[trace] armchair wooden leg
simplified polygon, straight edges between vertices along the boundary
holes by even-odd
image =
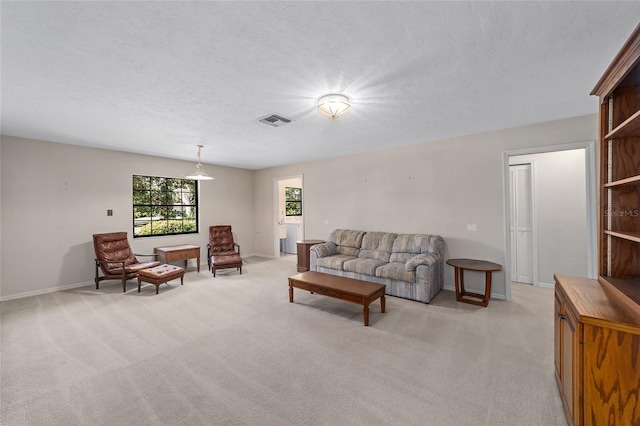
[[[96,285],[96,289],[99,289],[99,282],[98,267],[98,263],[96,260],[95,267],[95,278],[94,280]]]

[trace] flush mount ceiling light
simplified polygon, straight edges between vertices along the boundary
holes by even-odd
[[[349,110],[351,106],[348,99],[345,95],[337,94],[329,94],[321,97],[318,102],[318,112],[324,115],[326,115],[334,119],[345,113]]]
[[[184,177],[185,179],[200,180],[211,180],[216,179],[205,172],[202,168],[200,160],[200,155],[203,145],[197,145],[198,149],[198,163],[196,166],[196,171]]]

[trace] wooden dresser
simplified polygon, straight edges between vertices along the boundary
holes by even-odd
[[[630,309],[612,292],[598,280],[556,275],[555,302],[555,368],[556,378],[569,424],[578,425],[640,425],[640,314]]]

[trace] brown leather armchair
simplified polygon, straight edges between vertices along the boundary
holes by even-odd
[[[103,280],[121,280],[123,285],[123,292],[126,292],[126,281],[137,277],[138,271],[160,265],[159,261],[139,262],[131,250],[127,236],[127,232],[113,232],[115,233],[95,234],[93,236],[94,248],[96,257],[95,262],[95,277],[96,289],[99,289],[99,282]],[[150,255],[137,255],[140,256],[157,256],[154,254]],[[99,268],[102,272],[103,276],[99,276]]]
[[[217,226],[210,226],[209,230],[208,259],[208,265],[214,276],[217,269],[237,268],[241,275],[243,262],[240,256],[240,246],[234,242],[233,236],[230,225],[219,225]]]

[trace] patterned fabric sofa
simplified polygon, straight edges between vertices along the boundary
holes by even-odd
[[[444,242],[441,236],[424,234],[402,234],[336,229],[330,234],[327,242],[310,247],[310,270],[314,271],[385,284],[386,294],[428,303],[443,287]]]

